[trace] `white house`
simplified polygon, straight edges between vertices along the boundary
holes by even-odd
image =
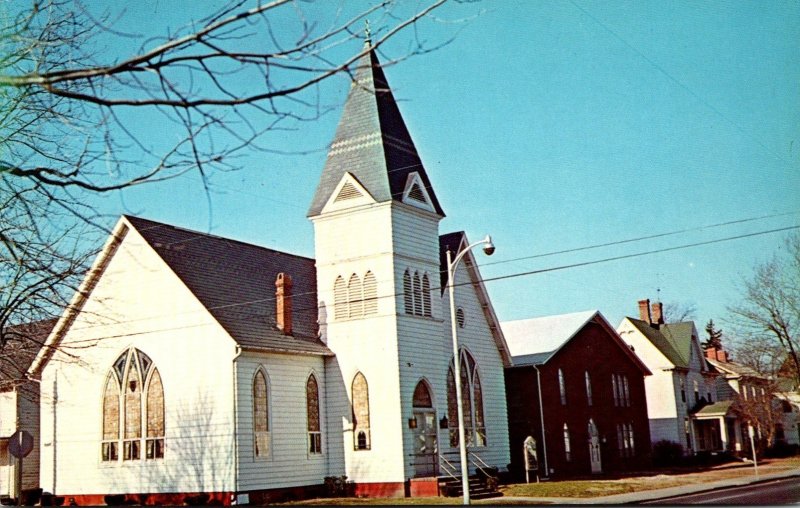
[[[652,308],[648,299],[639,302],[640,318],[625,317],[617,328],[622,339],[633,348],[636,354],[652,373],[645,381],[647,404],[651,442],[655,443],[665,440],[680,444],[686,453],[724,448],[717,425],[719,415],[697,416],[698,411],[709,405],[718,410],[714,404],[717,400],[715,382],[717,374],[706,364],[693,321],[665,324],[661,303],[653,303]]]
[[[442,277],[444,252],[465,247],[463,232],[440,236],[437,227],[444,214],[375,55],[372,50],[362,59],[308,214],[315,227],[315,260],[134,217],[122,217],[75,298],[47,340],[53,347],[36,359],[42,388],[41,484],[44,490],[80,504],[130,500],[151,504],[204,501],[258,503],[321,489],[325,478],[347,476],[357,494],[395,496],[435,493],[440,463],[455,462],[457,435],[449,308]],[[467,438],[471,462],[505,468],[509,461],[508,437],[503,367],[509,364],[509,354],[474,258],[468,253],[456,276],[456,293]]]
[[[56,319],[50,319],[8,327],[4,332],[5,343],[0,356],[0,435],[0,499],[14,499],[18,498],[17,485],[17,469],[19,465],[18,459],[9,452],[10,439],[18,429],[34,436],[33,449],[22,461],[21,484],[23,491],[23,502],[34,504],[37,498],[25,496],[26,491],[35,491],[39,486],[39,418],[40,396],[38,383],[29,379],[29,369],[45,340],[55,324]]]

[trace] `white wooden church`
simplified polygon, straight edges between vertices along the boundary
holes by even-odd
[[[458,469],[458,434],[448,294],[446,290],[446,250],[456,252],[467,244],[463,233],[438,234],[443,211],[372,49],[362,59],[308,214],[315,227],[315,260],[136,217],[122,216],[67,312],[59,320],[33,367],[41,380],[41,488],[76,504],[135,501],[147,504],[209,501],[222,504],[266,502],[319,490],[327,477],[346,476],[358,496],[436,495],[435,477],[448,461]],[[503,369],[509,362],[508,350],[474,258],[468,253],[456,273],[456,299],[465,422],[471,467],[481,462],[504,469],[510,461]]]

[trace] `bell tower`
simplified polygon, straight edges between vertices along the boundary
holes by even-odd
[[[395,487],[402,496],[403,481],[412,475],[409,456],[413,450],[412,399],[417,381],[431,375],[441,376],[448,359],[447,335],[443,335],[439,267],[439,223],[444,215],[371,43],[367,41],[308,214],[314,226],[321,338],[337,356],[326,363],[328,430],[329,465],[344,464],[344,470],[330,474],[345,474],[358,484],[383,486],[385,494]],[[443,362],[429,361],[438,357],[441,348]]]

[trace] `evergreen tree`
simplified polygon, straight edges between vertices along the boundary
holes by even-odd
[[[701,344],[703,348],[712,348],[722,349],[722,344],[721,340],[722,336],[722,330],[716,329],[714,325],[713,320],[710,319],[705,328],[705,330],[708,335],[708,339]]]

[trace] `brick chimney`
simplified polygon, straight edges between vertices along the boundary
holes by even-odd
[[[664,324],[663,309],[663,302],[654,302],[652,305],[652,312],[651,310],[652,320],[653,324],[659,325]]]
[[[729,357],[727,351],[719,348],[714,347],[710,347],[705,349],[705,354],[706,358],[707,358],[721,362],[728,363],[729,361]]]
[[[648,323],[648,324],[652,324],[652,321],[650,311],[650,299],[638,300],[640,319]]]
[[[277,327],[286,335],[292,335],[292,278],[287,274],[279,273],[275,281],[276,291],[276,319]]]

